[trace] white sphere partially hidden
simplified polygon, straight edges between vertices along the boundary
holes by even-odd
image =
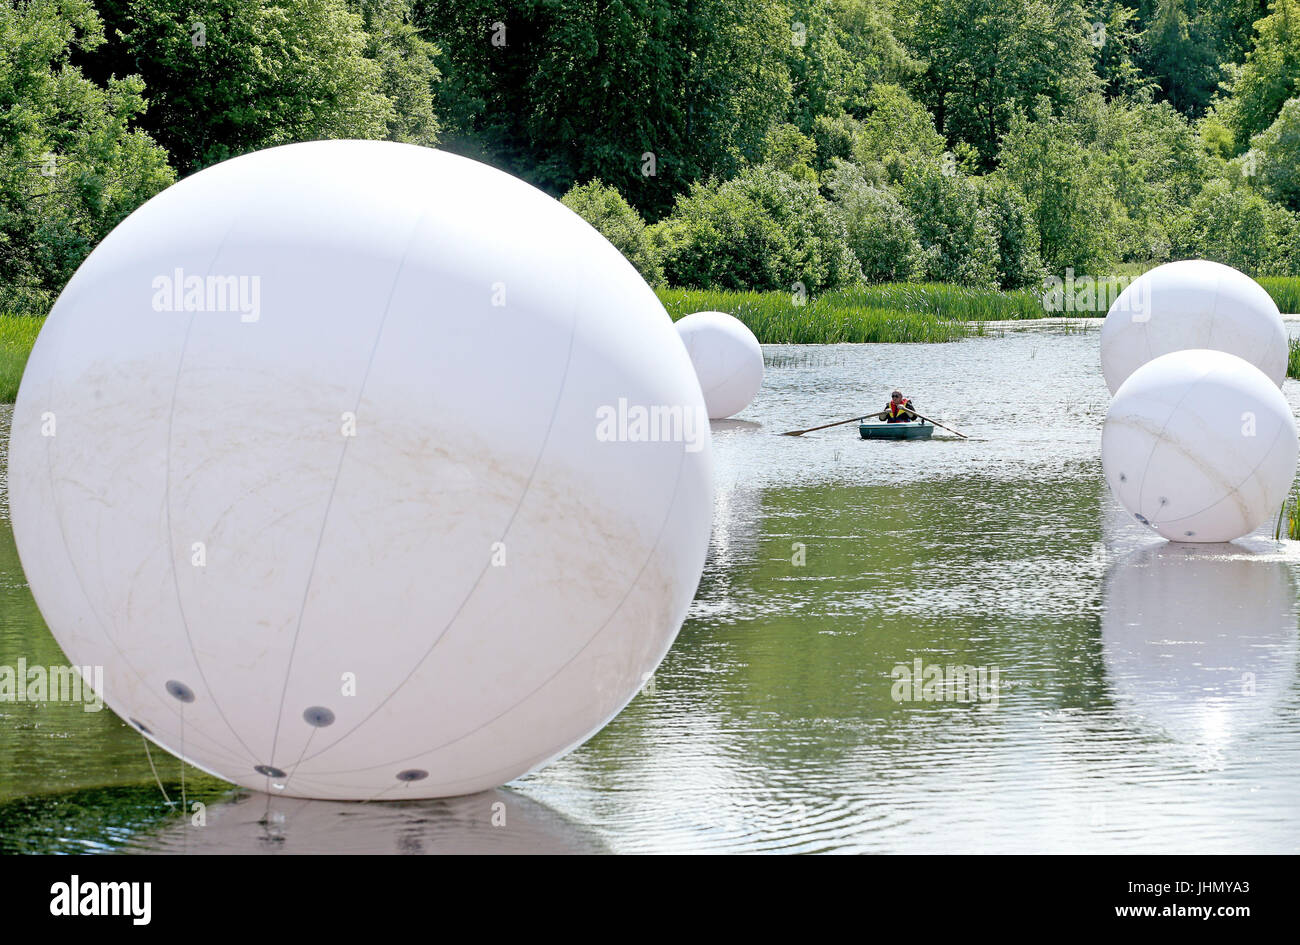
[[[761,346],[753,332],[737,318],[724,312],[706,311],[688,315],[676,321],[676,327],[694,366],[710,419],[726,419],[749,406],[760,389],[765,371]]]
[[[1188,350],[1162,355],[1136,370],[1118,390],[1107,414],[1101,439],[1104,477],[1120,504],[1137,518],[1171,541],[1224,542],[1243,537],[1276,515],[1296,476],[1297,432],[1290,408],[1281,392],[1261,371],[1237,357],[1220,351]]]
[[[27,366],[12,421],[9,484],[14,535],[35,600],[71,663],[103,667],[106,703],[149,738],[206,770],[244,786],[301,797],[387,800],[464,794],[500,785],[568,751],[596,732],[638,692],[674,640],[698,585],[709,539],[712,497],[708,423],[644,425],[644,416],[703,417],[699,385],[666,311],[633,267],[584,220],[535,188],[485,165],[430,149],[384,142],[326,141],[275,148],[224,162],[185,179],[136,210],[97,247],[71,280],[45,323]]]
[[[1163,264],[1141,275],[1126,287],[1110,306],[1101,332],[1101,364],[1107,386],[1113,395],[1137,368],[1155,358],[1176,350],[1199,349],[1220,350],[1240,357],[1264,372],[1280,388],[1285,379],[1288,359],[1288,336],[1275,301],[1256,281],[1231,267],[1205,260],[1186,260]]]

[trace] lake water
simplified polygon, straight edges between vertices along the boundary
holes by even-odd
[[[1119,510],[1102,483],[1098,442],[1109,397],[1099,374],[1097,329],[1032,326],[943,345],[768,346],[765,388],[741,420],[715,424],[716,500],[712,549],[691,615],[650,686],[606,729],[570,756],[497,792],[461,799],[388,805],[311,802],[233,790],[153,749],[107,710],[0,702],[0,850],[103,850],[219,852],[436,852],[453,850],[975,852],[1050,851],[1247,852],[1300,850],[1300,687],[1297,683],[1297,597],[1300,545],[1263,534],[1226,546],[1169,546]],[[5,507],[0,507],[0,665],[64,662],[23,582]],[[775,434],[880,408],[896,386],[914,398],[918,409],[972,436],[900,443],[861,441],[853,424],[793,439]],[[195,829],[178,813],[180,794],[206,802],[207,827]],[[908,692],[904,681],[942,671],[947,685]],[[1284,393],[1300,408],[1300,385],[1288,380]],[[949,667],[972,667],[970,680]]]

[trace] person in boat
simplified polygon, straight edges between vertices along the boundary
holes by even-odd
[[[913,408],[912,401],[902,395],[900,391],[896,390],[891,393],[891,399],[884,411],[877,415],[879,419],[892,423],[912,421],[916,419],[912,412]]]

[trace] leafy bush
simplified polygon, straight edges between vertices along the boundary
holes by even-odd
[[[677,201],[672,214],[654,228],[655,239],[662,248],[664,271],[671,285],[685,287],[768,290],[789,289],[799,282],[808,293],[861,279],[844,228],[814,185],[767,166],[744,169],[738,177],[725,182],[696,183]]]
[[[363,30],[362,17],[341,0],[269,0],[253,4],[242,0],[139,0],[101,3],[96,4],[105,21],[106,41],[87,58],[86,68],[91,77],[138,74],[144,81],[150,105],[141,126],[168,150],[173,165],[183,175],[230,157],[279,144],[329,138],[384,138],[391,132],[426,144],[435,132],[430,96],[417,86],[434,78],[431,47],[409,29],[392,47],[379,34],[406,28],[399,19],[372,9],[373,38]],[[428,111],[423,117],[413,112],[399,117],[383,88],[392,88],[403,108]]]
[[[1037,228],[1024,195],[1001,174],[993,174],[978,181],[980,202],[996,235],[998,260],[996,278],[999,289],[1009,290],[1039,285],[1044,277],[1044,268],[1039,251],[1040,240]]]
[[[926,280],[978,287],[995,287],[998,282],[998,252],[997,237],[988,212],[981,204],[979,189],[973,181],[952,167],[927,159],[911,161],[904,167],[898,189],[900,200],[916,221],[918,236],[923,250],[922,271]]]
[[[816,146],[813,140],[799,131],[793,124],[780,124],[770,129],[763,142],[763,163],[788,174],[798,180],[808,181],[814,184],[818,183],[818,176],[813,166],[816,161]]]
[[[586,184],[573,187],[562,199],[563,204],[581,216],[617,248],[652,286],[663,282],[663,271],[660,262],[658,249],[654,244],[644,221],[633,207],[614,189],[596,179]]]
[[[897,85],[876,84],[868,95],[866,103],[869,113],[862,123],[854,154],[855,160],[864,165],[883,162],[887,155],[898,153],[937,156],[945,149],[944,138],[936,131],[933,118],[928,110]]]
[[[847,160],[851,158],[855,144],[861,129],[860,123],[850,115],[841,112],[836,115],[820,115],[813,121],[812,134],[816,150],[816,168],[820,173],[829,170],[836,159]]]
[[[1269,5],[1269,14],[1254,22],[1254,46],[1231,81],[1231,98],[1218,100],[1218,111],[1235,133],[1237,149],[1244,150],[1254,135],[1265,130],[1275,119],[1286,101],[1300,92],[1300,3],[1295,0],[1273,0]]]
[[[1252,152],[1245,157],[1255,162],[1259,185],[1268,197],[1294,210],[1300,209],[1300,115],[1300,98],[1292,98],[1285,103],[1275,121],[1266,130],[1252,138]]]
[[[912,216],[891,191],[868,182],[856,166],[837,160],[824,183],[833,196],[832,207],[845,228],[849,245],[861,268],[865,280],[871,283],[909,280],[920,275],[923,252]]]
[[[1226,179],[1216,179],[1207,184],[1192,202],[1188,212],[1176,230],[1176,247],[1180,256],[1206,258],[1235,267],[1253,276],[1292,275],[1297,273],[1300,227],[1296,214],[1269,202],[1246,186]]]
[[[1039,234],[1043,261],[1053,273],[1063,273],[1069,267],[1080,273],[1102,273],[1116,261],[1124,210],[1115,199],[1115,184],[1107,172],[1103,150],[1082,138],[1087,129],[1043,111],[1046,116],[1030,120],[1021,114],[1014,119],[1002,143],[1001,169],[1025,196]]]
[[[165,152],[133,125],[145,111],[144,89],[139,77],[111,78],[104,87],[91,82],[71,60],[103,43],[103,29],[90,0],[33,0],[24,4],[0,3],[0,166],[0,310],[43,315],[58,292],[92,248],[131,211],[174,180]]]

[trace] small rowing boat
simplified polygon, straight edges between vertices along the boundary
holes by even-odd
[[[921,421],[901,422],[892,423],[882,422],[868,422],[864,420],[859,422],[859,431],[862,439],[930,439],[935,425]]]

